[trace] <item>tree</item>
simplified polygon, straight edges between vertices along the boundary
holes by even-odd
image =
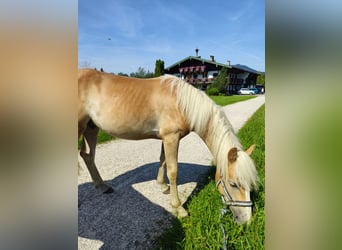
[[[149,71],[145,72],[147,71],[142,67],[139,67],[137,71],[138,72],[134,72],[130,73],[130,77],[141,78],[151,78],[155,75],[151,72]]]
[[[220,71],[218,75],[215,79],[213,83],[211,84],[210,88],[213,87],[218,89],[219,93],[225,93],[226,91],[226,87],[229,83],[228,75],[227,70],[227,69],[223,67]]]
[[[261,85],[265,85],[265,74],[259,73],[256,80],[256,84]]]
[[[154,77],[154,73],[149,71],[150,70],[148,70],[145,76],[145,78],[153,78]]]
[[[141,67],[140,66],[136,72],[134,72],[130,73],[130,77],[143,78],[145,78],[146,72],[147,71],[143,68]]]
[[[123,76],[129,77],[128,76],[128,74],[121,72],[119,72],[118,75]]]
[[[157,60],[156,61],[155,65],[155,69],[154,76],[157,77],[163,75],[164,75],[164,61],[159,59]]]

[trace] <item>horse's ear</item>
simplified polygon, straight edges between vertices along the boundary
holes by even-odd
[[[233,148],[231,148],[228,153],[228,162],[231,163],[235,162],[238,156],[237,152],[238,152],[237,148],[235,147]]]
[[[250,155],[251,155],[254,150],[256,145],[254,144],[252,144],[246,151],[247,154]]]

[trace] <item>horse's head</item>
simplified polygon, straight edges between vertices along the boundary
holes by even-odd
[[[250,156],[256,145],[252,145],[247,151],[240,151],[235,147],[230,149],[228,153],[228,166],[224,166],[216,172],[216,185],[220,193],[221,193],[223,202],[228,206],[229,206],[233,214],[235,222],[239,224],[249,222],[252,214],[252,203],[250,197],[250,191],[257,186],[257,173],[253,162]]]

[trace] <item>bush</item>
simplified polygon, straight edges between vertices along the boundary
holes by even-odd
[[[219,92],[218,88],[214,87],[210,87],[210,88],[206,90],[207,95],[212,96],[216,96],[220,93]]]

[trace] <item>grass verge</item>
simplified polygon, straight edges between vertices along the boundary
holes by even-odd
[[[254,201],[253,216],[251,223],[248,226],[235,224],[230,213],[226,214],[220,221],[219,216],[219,211],[223,206],[218,191],[216,190],[214,178],[215,170],[214,166],[210,171],[207,183],[200,191],[196,191],[186,206],[191,216],[179,220],[175,218],[173,222],[173,227],[163,234],[158,240],[159,245],[157,249],[221,249],[223,236],[220,226],[221,222],[228,237],[227,242],[227,249],[265,249],[264,243],[265,237],[265,215],[264,211],[265,197],[265,190],[264,186],[265,174],[265,149],[264,134],[265,106],[263,105],[250,119],[239,132],[238,137],[246,150],[251,144],[256,144],[256,148],[252,155],[259,174],[260,182],[258,192],[252,193],[252,200]]]
[[[110,140],[115,139],[115,138],[110,135],[106,133],[100,129],[98,134],[97,141],[98,145],[100,143],[106,142]],[[81,137],[78,141],[78,149],[80,149],[82,141],[82,139]]]
[[[257,97],[255,96],[249,96],[235,95],[233,96],[210,96],[211,99],[218,105],[223,106],[238,102],[243,101]]]

